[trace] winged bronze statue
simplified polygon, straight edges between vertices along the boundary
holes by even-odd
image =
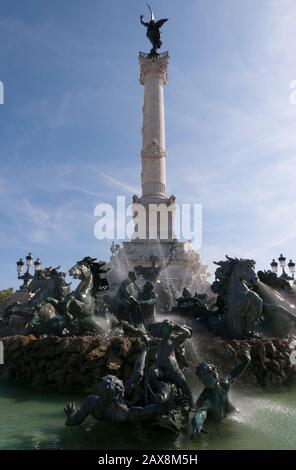
[[[140,17],[141,24],[143,24],[147,29],[146,37],[147,35],[147,37],[150,41],[153,47],[152,48],[150,52],[151,57],[152,55],[157,56],[157,49],[160,49],[162,45],[160,29],[164,23],[168,21],[168,19],[163,19],[156,21],[155,20],[154,14],[150,6],[147,4],[148,7],[150,11],[150,21],[148,22],[144,22],[143,20],[144,16],[142,14]]]

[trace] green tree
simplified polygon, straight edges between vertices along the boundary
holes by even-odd
[[[0,291],[0,311],[1,309],[1,308],[9,297],[14,293],[14,289],[12,288],[8,288]]]

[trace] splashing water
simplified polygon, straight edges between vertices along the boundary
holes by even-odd
[[[272,304],[278,304],[282,306],[287,309],[290,313],[294,313],[296,317],[296,306],[292,303],[291,299],[291,295],[283,291],[280,292],[273,289],[269,286],[261,282],[259,282],[259,291],[263,298],[265,301],[265,299]],[[295,293],[295,301],[296,299],[296,291],[294,286],[293,285],[293,289]]]

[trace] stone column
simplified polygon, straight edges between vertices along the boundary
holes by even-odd
[[[141,175],[142,191],[142,197],[144,200],[151,197],[160,199],[165,199],[166,183],[166,161],[165,138],[164,99],[163,89],[167,82],[167,69],[169,58],[168,53],[164,53],[159,56],[151,57],[144,53],[140,53],[139,60],[141,69],[140,82],[145,87],[143,113],[142,144],[142,150],[141,154],[142,160],[142,171]]]

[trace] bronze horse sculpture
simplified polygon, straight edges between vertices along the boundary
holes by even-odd
[[[257,287],[258,279],[255,270],[255,261],[246,259],[231,258],[226,256],[227,260],[214,263],[219,266],[215,274],[215,281],[212,286],[212,291],[218,294],[218,301],[224,313],[227,332],[231,337],[242,338],[248,336],[253,333],[255,328],[261,317],[263,306],[263,302],[259,295],[253,290]]]
[[[105,262],[100,262],[96,263],[96,258],[86,257],[76,263],[73,267],[69,269],[69,275],[75,279],[81,280],[74,291],[68,294],[63,301],[52,298],[46,299],[46,302],[54,306],[57,312],[64,318],[66,327],[71,334],[88,334],[101,332],[101,327],[98,325],[96,317],[96,294],[107,290],[108,286],[108,281],[100,276],[108,271],[104,270]]]

